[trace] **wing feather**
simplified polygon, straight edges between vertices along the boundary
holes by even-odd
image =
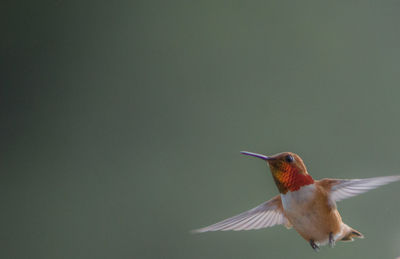
[[[370,190],[378,187],[384,185],[400,180],[400,176],[386,176],[382,177],[378,177],[362,179],[323,179],[318,182],[330,191],[330,196],[333,201],[340,201],[344,199],[352,197],[366,192]]]
[[[235,231],[242,230],[259,229],[281,224],[288,224],[287,220],[283,213],[282,203],[280,195],[279,195],[268,201],[263,203],[256,207],[250,210],[237,215],[227,219],[204,228],[199,229],[192,231],[198,233],[210,231],[215,231],[222,230],[220,231],[233,230]]]

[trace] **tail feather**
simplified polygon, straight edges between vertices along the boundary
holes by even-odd
[[[351,241],[355,240],[353,238],[355,237],[360,238],[364,238],[364,235],[358,231],[352,228],[348,227],[347,233],[346,233],[340,241]]]

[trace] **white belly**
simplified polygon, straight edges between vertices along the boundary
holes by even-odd
[[[309,205],[312,201],[314,197],[315,185],[311,184],[312,185],[302,186],[298,191],[290,192],[290,191],[285,194],[281,194],[282,201],[283,207],[285,211],[287,216],[290,220],[293,225],[297,230],[302,232],[307,231],[309,227],[315,224],[315,216],[313,216],[314,212],[310,210]]]
[[[310,184],[302,187],[298,190],[293,192],[288,191],[286,194],[281,194],[281,196],[283,207],[286,212],[294,212],[298,210],[300,208],[305,206],[314,198],[315,186],[314,184]]]
[[[286,216],[294,227],[302,236],[308,240],[311,239],[320,244],[323,244],[327,242],[329,237],[329,233],[333,232],[335,240],[340,233],[337,233],[340,227],[332,229],[327,222],[337,221],[335,214],[327,210],[326,203],[321,200],[321,195],[317,190],[315,185],[311,184],[300,188],[299,190],[292,192],[288,192],[285,194],[281,194],[282,203]]]

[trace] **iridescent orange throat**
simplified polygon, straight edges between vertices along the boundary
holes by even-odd
[[[282,170],[275,170],[271,168],[274,180],[280,192],[280,193],[284,194],[288,191],[297,191],[303,186],[309,185],[314,183],[314,181],[312,177],[308,174],[304,174],[300,172],[299,173],[299,169],[292,167],[288,166]]]

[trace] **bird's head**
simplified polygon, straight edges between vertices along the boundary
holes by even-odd
[[[244,151],[242,151],[241,154],[257,157],[262,159],[266,161],[270,168],[273,177],[278,188],[280,192],[284,194],[288,191],[295,191],[299,189],[303,186],[308,185],[314,183],[313,178],[309,175],[305,166],[301,158],[297,155],[293,153],[289,152],[285,152],[281,153],[271,156],[267,156],[260,154]]]

